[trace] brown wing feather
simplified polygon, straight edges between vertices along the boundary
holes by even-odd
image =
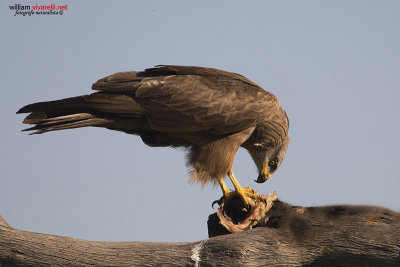
[[[279,106],[279,102],[275,96],[267,92],[241,75],[209,68],[176,66],[160,66],[160,67],[148,69],[143,72],[130,72],[118,73],[104,78],[95,83],[92,88],[96,90],[101,90],[111,92],[131,92],[136,102],[140,104],[151,127],[155,130],[165,132],[195,132],[202,131],[214,134],[230,134],[253,126],[271,117]]]

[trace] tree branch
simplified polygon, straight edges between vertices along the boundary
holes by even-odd
[[[236,234],[227,234],[225,228],[220,228],[216,214],[209,215],[209,232],[212,237],[199,242],[184,243],[124,242],[97,242],[58,236],[21,231],[13,228],[0,216],[0,266],[195,266],[300,266],[400,266],[400,213],[383,208],[370,206],[357,206],[297,207],[276,200],[269,214],[269,221],[257,228]]]

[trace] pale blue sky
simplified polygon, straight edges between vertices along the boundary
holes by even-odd
[[[145,146],[138,137],[96,128],[70,130],[32,136],[21,133],[23,116],[14,114],[21,106],[34,102],[51,100],[90,93],[91,84],[101,77],[120,71],[139,70],[159,64],[193,65],[215,67],[242,74],[278,96],[290,119],[291,144],[281,167],[266,184],[259,185],[253,182],[258,173],[249,155],[243,149],[238,152],[234,165],[235,174],[243,186],[251,186],[261,193],[276,190],[280,199],[294,205],[369,204],[382,206],[400,211],[400,176],[399,172],[400,100],[400,1],[165,1],[59,1],[69,7],[63,16],[15,16],[7,7],[16,1],[3,1],[0,7],[1,59],[1,93],[0,212],[11,225],[21,229],[93,240],[116,241],[196,241],[207,237],[207,216],[216,211],[211,208],[211,202],[221,196],[220,189],[189,184],[183,151]],[[47,2],[23,1],[33,5]]]

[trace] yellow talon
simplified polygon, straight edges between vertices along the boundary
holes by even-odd
[[[238,194],[243,201],[246,206],[249,206],[249,201],[248,203],[247,197],[249,197],[255,199],[265,199],[265,197],[261,195],[258,195],[256,191],[249,187],[243,188],[239,183],[234,175],[232,171],[230,171],[229,173],[228,171],[228,176],[232,182],[234,186],[235,190],[234,192],[231,192],[227,187],[223,179],[224,178],[219,178],[218,181],[220,186],[223,193],[223,196],[228,199]]]
[[[235,190],[243,200],[246,206],[249,204],[247,199],[246,195],[249,195],[249,192],[246,192],[244,188],[241,186],[234,175],[232,170],[228,172],[228,176],[232,182],[235,188]]]

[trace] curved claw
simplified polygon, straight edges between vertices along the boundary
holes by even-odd
[[[212,208],[215,208],[213,206],[217,203],[219,205],[221,205],[224,198],[226,198],[226,196],[222,196],[219,200],[216,200],[212,202]]]
[[[212,202],[212,208],[214,208],[214,206],[217,202],[219,205],[220,200],[216,200]]]

